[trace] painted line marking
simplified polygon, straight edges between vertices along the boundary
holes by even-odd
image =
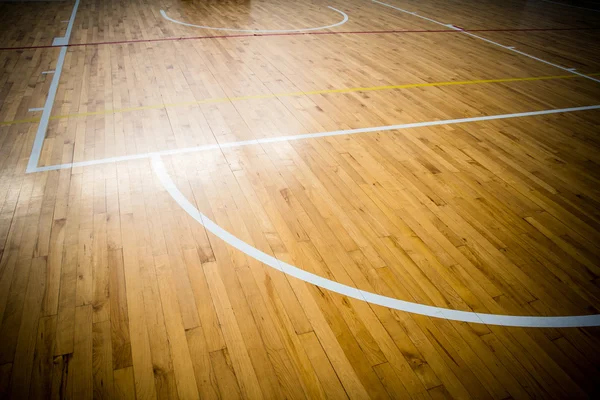
[[[372,34],[438,33],[457,33],[461,31],[476,32],[535,32],[558,31],[579,31],[600,30],[600,28],[590,27],[584,28],[531,28],[509,29],[470,29],[457,28],[438,30],[390,30],[368,31],[319,31],[303,32],[252,34],[220,35],[200,36],[186,36],[149,39],[121,40],[98,42],[76,43],[65,44],[70,47],[109,45],[139,43],[149,43],[169,41],[179,41],[213,39],[257,38],[260,37],[283,36],[320,35],[349,35]],[[22,50],[46,48],[56,47],[52,45],[39,45],[37,46],[5,47],[0,47],[0,51],[5,50]]]
[[[244,29],[226,28],[222,28],[198,25],[182,22],[169,17],[164,10],[160,9],[160,14],[167,20],[184,26],[222,31],[248,32],[257,33],[276,33],[299,32],[305,32],[309,31],[322,30],[339,26],[346,23],[348,20],[347,14],[331,6],[326,7],[342,15],[343,19],[337,23],[325,26],[316,27],[310,28],[305,28],[282,30],[262,30]]]
[[[55,72],[55,70],[47,70],[49,71],[44,71],[40,73],[42,74],[54,74]]]
[[[68,45],[72,30],[76,14],[79,4],[80,0],[76,0],[75,4],[68,22],[64,37],[55,37],[52,44],[54,46],[64,46]]]
[[[594,78],[588,75],[583,74],[576,71],[572,71],[567,68],[557,64],[549,62],[540,58],[531,55],[513,48],[509,50],[521,55],[528,57],[535,60],[546,64],[572,73],[593,81],[600,83],[600,79]],[[497,46],[506,48],[507,47],[498,43],[468,32],[462,32],[465,34],[487,42],[493,44]]]
[[[32,112],[42,111],[45,109],[42,107],[38,107],[40,108],[29,108],[29,110],[27,111]]]
[[[508,50],[546,64],[572,73],[583,77],[590,80],[600,83],[600,79],[597,79],[592,77],[569,69],[560,65],[552,63],[537,57],[531,55],[521,51],[517,50],[513,47],[506,46],[499,43],[474,34],[466,31],[460,31],[462,33]],[[408,12],[408,11],[377,0],[372,0],[372,2],[394,9],[401,12],[414,15],[418,17],[439,25],[446,26],[448,25],[435,20]]]
[[[31,123],[35,123],[40,121],[40,118],[27,118],[29,119],[24,119],[14,120],[10,121],[0,122],[0,126],[3,126],[16,124]]]
[[[53,76],[49,90],[37,130],[32,149],[28,163],[26,172],[33,172],[37,166],[40,158],[44,140],[45,138],[50,116],[57,90],[59,81],[67,49],[67,47],[61,47],[56,67],[56,72]]]
[[[328,94],[392,90],[400,90],[425,87],[433,87],[454,86],[478,84],[507,83],[513,82],[551,80],[560,79],[576,79],[580,77],[574,75],[564,75],[560,76],[548,76],[517,78],[508,78],[490,79],[466,81],[454,81],[410,84],[384,86],[362,87],[297,92],[277,93],[265,95],[256,95],[208,99],[191,102],[171,103],[158,104],[118,109],[109,109],[90,112],[51,116],[49,120],[55,120],[86,117],[91,116],[130,112],[157,109],[163,109],[217,103],[231,101],[239,101],[257,99],[261,99]],[[0,126],[24,123],[38,122],[40,119],[22,119],[16,120],[0,122]],[[594,76],[600,75],[600,73],[591,74],[589,75]]]
[[[67,39],[64,37],[55,37],[53,41],[52,46],[56,47],[61,46],[66,46],[68,43],[68,39]]]
[[[26,172],[35,172],[40,158],[44,140],[46,135],[47,129],[57,90],[67,50],[67,46],[61,46],[57,62],[52,79],[49,90],[37,130],[27,167]],[[65,37],[61,38],[68,43],[70,37],[71,31],[80,0],[76,0],[67,29]]]
[[[551,317],[527,316],[517,316],[479,313],[449,309],[410,302],[380,295],[336,282],[301,269],[278,259],[250,245],[224,229],[198,210],[180,191],[170,177],[160,156],[155,154],[151,159],[153,169],[161,183],[177,204],[181,207],[193,218],[218,238],[236,249],[274,269],[306,282],[339,294],[369,303],[415,314],[455,321],[504,326],[521,327],[557,328],[576,327],[600,326],[600,315],[565,316]]]
[[[106,158],[93,160],[69,163],[40,167],[28,171],[26,173],[65,169],[81,167],[148,158],[158,155],[171,155],[231,148],[236,148],[253,145],[293,141],[326,137],[382,131],[387,131],[432,126],[446,125],[495,120],[544,115],[600,109],[600,105],[587,106],[517,113],[444,120],[410,123],[394,125],[360,128],[305,134],[282,136],[241,141],[220,143],[186,148],[167,150]]]

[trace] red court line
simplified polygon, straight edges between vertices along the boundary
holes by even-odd
[[[458,30],[454,29],[428,30],[390,30],[368,31],[339,31],[305,32],[273,33],[242,34],[180,37],[173,37],[149,39],[125,40],[68,44],[67,47],[73,47],[107,45],[116,44],[143,43],[171,41],[197,40],[208,39],[218,39],[252,37],[290,36],[311,35],[332,35],[355,34],[390,34],[413,33],[449,33],[472,32],[524,32],[567,31],[600,30],[600,28],[591,27],[589,28],[531,28],[509,29],[462,29]],[[8,47],[0,47],[0,51],[7,50],[23,50],[61,47],[50,45],[40,45],[38,46]]]

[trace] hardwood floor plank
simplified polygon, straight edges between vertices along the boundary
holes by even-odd
[[[211,366],[211,360],[204,333],[201,326],[186,331],[186,336],[192,359],[199,394],[201,398],[212,399],[219,398],[219,391],[214,372]]]
[[[184,257],[190,279],[190,283],[192,288],[203,332],[209,352],[215,351],[226,347],[215,309],[212,297],[211,297],[197,249],[184,249]]]
[[[299,336],[308,357],[319,378],[325,398],[347,398],[347,395],[330,363],[317,338],[313,332],[307,332]]]
[[[93,311],[90,305],[76,307],[75,316],[75,323],[76,329],[73,356],[69,363],[68,387],[67,391],[73,398],[84,399],[89,399],[93,398],[94,390],[94,382],[92,365],[93,361]]]
[[[67,247],[64,251],[64,261],[61,273],[61,277],[56,334],[57,334],[56,343],[54,347],[54,355],[56,356],[73,353],[73,348],[75,325],[76,290],[77,286],[77,274],[78,246],[75,244]]]
[[[106,214],[102,213],[95,213],[93,219],[94,230],[93,235],[93,255],[92,259],[93,289],[92,302],[94,314],[94,323],[106,321],[110,319],[109,278],[108,250],[107,245],[106,220]]]
[[[65,355],[54,357],[52,361],[51,386],[50,395],[49,397],[53,399],[69,398],[71,397],[70,390],[73,388],[68,385],[70,383],[68,379],[69,362],[72,358],[72,354]]]
[[[52,379],[53,375],[52,371],[54,366],[54,349],[56,342],[57,316],[40,318],[37,333],[37,339],[34,356],[29,394],[29,398],[36,399],[41,399],[47,397],[52,391]]]
[[[173,274],[167,255],[154,257],[155,263],[156,273],[162,306],[162,310],[173,364],[174,377],[177,384],[177,389],[180,398],[198,398],[197,385],[195,379],[193,366],[187,342],[185,338],[185,332],[180,309],[177,300],[175,285],[173,278]]]
[[[113,397],[114,391],[114,385],[112,365],[112,361],[111,334],[111,325],[110,321],[101,321],[93,324],[93,343],[92,356],[94,385],[94,398],[107,399]]]
[[[109,278],[110,306],[111,315],[110,318],[112,353],[113,370],[121,369],[132,365],[131,342],[129,328],[129,322],[124,264],[122,249],[114,249],[109,251],[108,259],[110,279]]]
[[[217,383],[219,387],[219,391],[222,398],[226,398],[237,399],[242,397],[238,383],[231,361],[228,357],[227,348],[219,350],[210,353],[211,364],[217,378]]]
[[[134,227],[132,214],[126,214],[122,216],[121,228],[123,235],[123,270],[125,282],[127,301],[127,314],[128,318],[131,348],[131,357],[135,380],[135,388],[136,398],[143,399],[151,399],[156,398],[156,391],[154,379],[153,360],[151,352],[148,323],[145,316],[144,287],[141,269],[139,252],[136,238],[133,231]]]
[[[26,397],[29,389],[34,362],[36,343],[38,335],[38,326],[43,306],[43,296],[47,288],[46,276],[47,270],[46,259],[37,258],[31,261],[31,265],[23,309],[23,313],[18,330],[18,339],[14,352],[14,358],[11,375],[11,397]]]
[[[154,260],[152,254],[146,248],[142,248],[139,255],[140,269],[143,285],[143,293],[145,317],[148,328],[148,335],[149,343],[152,359],[152,369],[154,377],[156,392],[158,398],[178,398],[176,385],[173,370],[171,355],[164,319],[154,264]]]
[[[11,376],[12,364],[10,363],[0,365],[0,393],[3,397],[9,395],[10,382]]]
[[[130,399],[135,398],[135,387],[134,380],[133,367],[127,367],[121,369],[115,370],[113,375],[114,387],[114,398],[119,399]]]
[[[411,397],[404,387],[402,386],[401,381],[398,377],[394,372],[393,368],[387,362],[374,366],[373,368],[390,396],[390,398],[409,398]]]
[[[223,282],[216,271],[216,265],[207,263],[203,265],[203,270],[211,288],[211,294],[215,302],[216,311],[222,326],[226,326],[228,329],[223,331],[224,338],[227,345],[227,357],[231,357],[230,363],[239,379],[239,386],[240,393],[249,398],[260,398],[262,394],[256,374],[244,343],[244,339],[237,322]],[[223,352],[219,359],[220,361],[225,359]]]

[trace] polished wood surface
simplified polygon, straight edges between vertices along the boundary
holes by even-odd
[[[44,106],[59,53],[51,40],[64,34],[74,2],[0,3],[0,198],[0,398],[146,399],[245,398],[596,398],[600,393],[600,328],[524,328],[457,322],[399,311],[350,298],[293,278],[231,247],[190,217],[161,185],[148,158],[132,159],[135,155],[214,144],[214,150],[162,156],[167,172],[188,200],[220,226],[266,254],[333,281],[389,297],[448,309],[521,316],[567,316],[600,314],[600,109],[228,147],[219,144],[338,130],[566,108],[600,104],[600,83],[459,33],[450,32],[431,22],[367,1],[108,1],[80,0],[39,163],[40,167],[130,156],[124,161],[25,174],[41,112],[29,110]],[[477,35],[596,78],[600,72],[600,13],[542,1],[387,1],[393,5],[460,28],[482,30]],[[349,21],[322,34],[205,38],[234,33],[178,25],[162,18],[161,8],[172,18],[193,24],[240,29],[297,29],[333,24],[341,19],[328,5],[347,13]]]

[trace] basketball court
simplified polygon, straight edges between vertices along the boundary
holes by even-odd
[[[299,2],[276,0],[165,0],[127,1],[68,0],[40,2],[0,2],[0,398],[180,399],[291,398],[297,399],[420,398],[595,398],[600,391],[600,4],[583,0],[482,0],[310,0]]]

